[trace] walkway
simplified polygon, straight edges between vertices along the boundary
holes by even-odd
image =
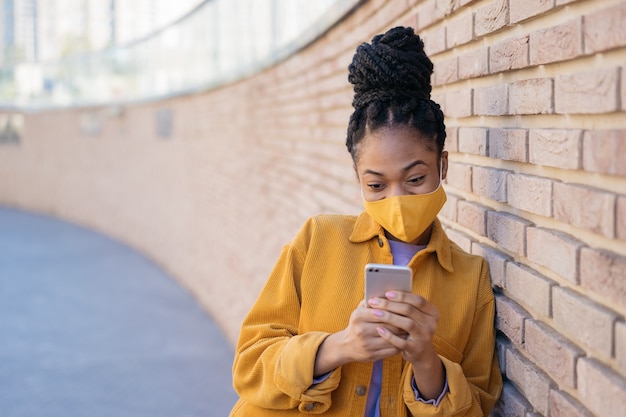
[[[55,219],[0,207],[0,417],[226,417],[236,399],[231,382],[232,347],[226,342],[220,331],[189,294],[154,264],[126,246],[88,230]]]

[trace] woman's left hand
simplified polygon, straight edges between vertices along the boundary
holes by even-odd
[[[444,384],[444,378],[443,365],[434,348],[433,339],[439,318],[439,311],[434,305],[419,295],[407,292],[397,291],[389,291],[385,294],[385,298],[372,298],[367,301],[373,315],[379,320],[381,325],[377,329],[379,335],[401,351],[404,359],[412,364],[416,383],[423,398],[435,398],[440,394]],[[407,334],[401,335],[392,333],[385,325],[403,330]]]

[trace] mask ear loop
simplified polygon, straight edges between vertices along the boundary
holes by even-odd
[[[444,159],[440,158],[440,181],[439,186],[443,185],[442,184],[443,178],[442,179],[443,164],[443,160]]]

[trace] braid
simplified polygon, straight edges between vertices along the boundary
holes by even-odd
[[[375,36],[370,44],[364,43],[359,46],[348,69],[349,73],[348,79],[354,89],[354,96],[352,104],[354,111],[350,118],[347,132],[346,147],[356,162],[357,146],[367,131],[374,131],[380,127],[395,124],[407,125],[416,129],[423,134],[436,140],[437,147],[439,154],[443,151],[445,136],[444,117],[439,105],[430,99],[431,87],[430,78],[433,71],[433,64],[424,52],[424,44],[420,37],[414,33],[413,28],[396,27],[383,34]]]

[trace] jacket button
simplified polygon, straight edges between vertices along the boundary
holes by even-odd
[[[384,245],[384,243],[381,237],[378,237],[378,242],[380,248],[381,246],[381,249]]]
[[[305,405],[305,409],[308,411],[310,411],[314,409],[315,405],[314,403],[309,403]]]
[[[358,386],[357,386],[355,391],[358,396],[363,396],[367,393],[367,389],[365,386],[361,385],[360,385]]]

